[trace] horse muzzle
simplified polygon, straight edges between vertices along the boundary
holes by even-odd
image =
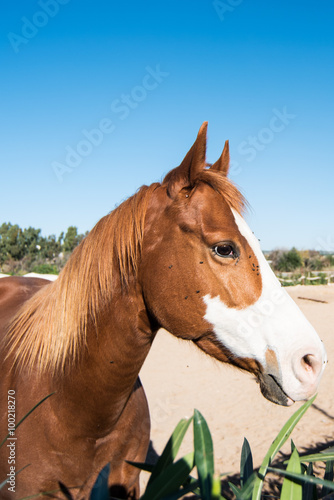
[[[278,372],[276,363],[272,370],[267,366],[266,371],[258,375],[261,391],[264,397],[273,402],[285,406],[290,406],[296,401],[307,400],[315,394],[327,362],[327,355],[323,343],[321,343],[319,350],[305,354],[305,350],[297,350],[290,359],[284,360]],[[280,376],[283,372],[284,377]]]
[[[284,391],[281,386],[279,382],[274,375],[268,373],[259,375],[260,390],[263,396],[270,401],[277,404],[284,406],[291,406],[294,402]]]

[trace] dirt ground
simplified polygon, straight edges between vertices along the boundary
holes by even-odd
[[[152,446],[156,453],[160,454],[174,428],[181,418],[192,415],[195,407],[205,416],[213,437],[216,468],[217,473],[239,473],[240,454],[244,437],[248,439],[252,450],[254,466],[259,466],[272,441],[288,418],[300,407],[302,403],[296,403],[290,408],[278,406],[264,399],[253,376],[224,364],[219,363],[203,353],[192,344],[182,340],[178,340],[164,330],[160,330],[140,374],[150,407],[152,428],[151,433]],[[333,389],[334,371],[334,286],[299,286],[286,288],[289,293],[312,324],[325,344],[329,361],[322,379],[315,402],[294,430],[292,437],[299,451],[312,450],[334,445],[334,393]],[[192,431],[190,427],[180,452],[184,454],[192,450]],[[302,299],[298,297],[327,301],[325,303]],[[283,449],[288,453],[290,449],[290,441]],[[144,472],[142,479],[142,487],[147,479]]]

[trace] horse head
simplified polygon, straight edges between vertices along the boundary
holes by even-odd
[[[281,405],[291,405],[294,401],[308,398],[315,393],[327,360],[324,347],[315,330],[303,315],[295,303],[279,283],[261,251],[259,243],[242,216],[245,202],[239,191],[227,178],[229,163],[228,141],[218,161],[210,166],[206,162],[206,140],[207,122],[200,129],[195,142],[179,166],[168,173],[161,185],[156,188],[150,200],[146,213],[140,270],[140,280],[147,309],[156,323],[177,337],[193,341],[198,347],[218,360],[229,363],[255,374],[263,394],[268,399]]]

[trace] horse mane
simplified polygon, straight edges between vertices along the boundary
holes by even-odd
[[[101,219],[73,252],[57,280],[43,287],[22,306],[9,327],[6,339],[8,351],[7,357],[14,355],[14,364],[24,366],[30,371],[35,367],[41,372],[47,371],[54,373],[64,370],[68,360],[75,361],[78,357],[81,347],[85,345],[88,321],[91,320],[96,323],[98,311],[102,304],[107,303],[110,299],[116,274],[119,278],[121,287],[126,287],[131,276],[136,275],[144,229],[144,223],[147,205],[152,193],[160,184],[156,183],[149,186],[144,186],[110,213]]]
[[[131,277],[136,276],[143,238],[145,217],[149,200],[154,190],[162,184],[155,183],[150,186],[144,186],[110,213],[100,220],[74,251],[57,280],[43,287],[26,302],[22,306],[9,326],[6,337],[7,357],[13,356],[15,366],[25,367],[29,372],[36,368],[40,372],[59,373],[64,371],[66,367],[74,364],[86,343],[87,326],[89,321],[97,325],[97,315],[99,310],[110,301],[115,285],[127,288]],[[193,189],[202,181],[221,194],[230,206],[241,213],[245,206],[245,199],[235,185],[219,172],[214,170],[204,170],[196,177]]]

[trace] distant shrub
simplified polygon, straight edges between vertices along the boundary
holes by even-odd
[[[49,264],[39,264],[41,265],[37,265],[32,268],[32,272],[34,272],[40,274],[52,274],[57,275],[58,273],[58,271],[57,266]]]
[[[280,271],[287,272],[293,271],[303,265],[303,263],[302,259],[300,255],[295,248],[292,248],[291,250],[282,254],[279,259],[276,265],[278,270]]]

